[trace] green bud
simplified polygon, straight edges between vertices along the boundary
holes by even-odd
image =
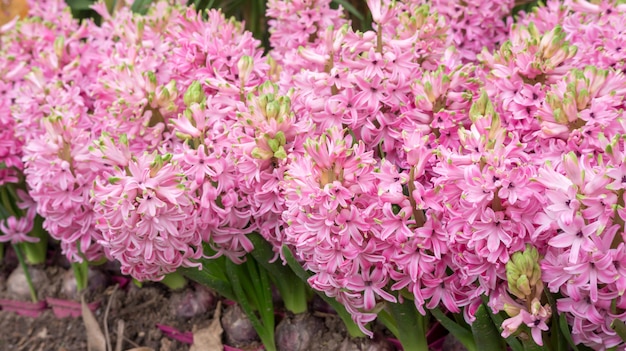
[[[150,83],[154,85],[158,84],[157,83],[157,79],[155,73],[151,71],[147,71],[146,74]]]
[[[259,108],[263,111],[265,111],[267,104],[271,101],[270,99],[270,95],[266,94],[260,96],[257,101]]]
[[[62,36],[60,36],[56,38],[53,45],[55,54],[60,58],[63,56],[65,45],[65,38]]]
[[[258,147],[256,147],[252,150],[251,155],[251,156],[257,159],[267,160],[273,157],[273,153],[270,152],[266,150],[262,149]]]
[[[176,137],[182,140],[188,140],[192,139],[192,136],[181,132],[175,132]]]
[[[204,101],[205,97],[204,92],[201,85],[198,81],[194,81],[189,87],[185,93],[183,97],[184,102],[188,108],[191,104],[196,103],[200,103]]]
[[[518,278],[518,279],[516,283],[516,287],[524,296],[528,296],[532,293],[530,285],[530,283],[527,276],[523,275]]]
[[[506,273],[509,290],[511,293],[521,299],[530,299],[536,296],[531,296],[534,287],[535,294],[540,294],[543,288],[541,281],[541,270],[539,264],[540,257],[536,248],[528,244],[523,252],[517,252],[512,255],[509,261],[506,265]]]
[[[143,36],[144,31],[145,27],[145,21],[143,20],[139,20],[137,23],[137,37],[139,41]]]
[[[239,75],[240,81],[243,82],[247,81],[254,67],[254,62],[251,56],[245,55],[241,57],[241,58],[238,62],[237,67],[238,65]]]
[[[278,140],[274,139],[268,139],[267,142],[270,147],[270,149],[274,152],[276,152],[281,145],[280,144]]]
[[[283,146],[280,146],[277,151],[274,152],[274,157],[278,159],[285,159],[287,158],[287,154]]]
[[[470,108],[470,113],[469,111],[470,119],[474,122],[483,117],[486,116],[486,112],[487,106],[491,104],[491,103],[487,94],[486,91],[483,90],[478,100],[474,102]],[[493,107],[490,108],[493,110]]]
[[[272,101],[267,104],[267,105],[265,109],[266,113],[266,117],[269,119],[276,119],[280,110],[280,105],[278,101]]]
[[[278,131],[275,136],[274,139],[276,139],[280,144],[281,145],[285,145],[286,143],[286,139],[285,135],[283,131]]]
[[[520,308],[514,305],[512,305],[505,303],[503,307],[504,311],[506,312],[508,316],[513,317],[517,316],[520,312]]]

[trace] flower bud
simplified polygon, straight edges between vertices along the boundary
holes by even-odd
[[[273,153],[267,150],[257,147],[256,147],[252,150],[251,155],[251,156],[257,159],[265,160],[270,159],[273,155]]]
[[[55,40],[53,45],[55,53],[60,60],[63,57],[65,45],[65,38],[62,36],[58,36]]]
[[[184,102],[188,107],[195,103],[200,103],[204,101],[205,97],[204,92],[201,85],[198,81],[193,81],[185,93],[183,97]]]
[[[491,103],[486,92],[482,91],[481,95],[478,100],[475,101],[470,108],[469,115],[472,122],[476,122],[480,118],[484,117],[487,105]]]
[[[269,119],[276,119],[280,110],[280,105],[278,101],[270,101],[265,108],[266,116]]]
[[[506,273],[509,290],[512,294],[521,299],[527,300],[533,298],[533,288],[536,295],[540,294],[543,288],[543,284],[540,284],[541,272],[539,264],[539,255],[537,249],[527,244],[525,251],[514,253],[509,261],[506,265]]]
[[[252,57],[247,55],[243,55],[240,59],[237,64],[239,72],[239,78],[242,85],[249,79],[251,73],[252,73],[254,66],[254,62]]]
[[[270,147],[270,149],[274,152],[276,152],[281,145],[280,144],[278,140],[274,139],[268,139],[267,142]]]
[[[520,313],[520,309],[521,310],[519,306],[505,303],[503,306],[503,310],[507,313],[508,316],[512,317],[516,316]]]
[[[283,131],[278,131],[275,136],[274,139],[278,140],[281,146],[286,144],[286,139],[285,135]]]
[[[274,157],[278,159],[285,159],[287,158],[287,154],[283,146],[281,145],[278,149],[278,150],[274,152]]]

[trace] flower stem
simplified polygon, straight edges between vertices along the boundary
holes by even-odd
[[[491,206],[494,212],[498,212],[503,210],[502,205],[502,200],[501,200],[498,195],[499,189],[498,187],[494,192],[494,195]]]
[[[167,286],[169,289],[174,290],[179,290],[185,287],[187,283],[187,279],[184,277],[182,273],[178,272],[174,272],[166,275],[164,277],[160,282]]]
[[[617,203],[615,207],[614,217],[613,222],[619,225],[620,229],[615,235],[611,244],[611,248],[616,248],[623,240],[622,235],[618,233],[623,233],[625,228],[625,222],[620,216],[618,212],[619,209],[623,209],[625,205],[624,196],[624,189],[619,189],[617,196]]]
[[[383,50],[382,28],[382,24],[380,23],[378,23],[377,30],[377,35],[376,52],[382,54]]]
[[[419,228],[423,227],[426,221],[426,219],[423,211],[419,210],[413,196],[413,193],[415,189],[414,180],[415,182],[415,167],[411,167],[409,175],[408,186],[409,193],[408,197],[412,208],[413,214],[414,219],[416,224],[416,227]]]
[[[29,271],[28,266],[26,262],[20,246],[22,244],[12,244],[13,248],[16,255],[18,259],[19,263],[22,268],[30,291],[31,299],[34,303],[38,302],[37,295],[34,287],[32,281]]]
[[[84,258],[82,262],[72,262],[71,265],[74,275],[76,282],[76,287],[78,292],[81,292],[86,289],[88,282],[88,262]]]
[[[42,227],[43,222],[43,218],[37,215],[34,220],[33,228],[29,234],[29,236],[39,238],[39,241],[34,243],[28,242],[24,242],[23,245],[26,261],[30,264],[35,265],[44,263],[46,259],[48,239],[48,234]]]

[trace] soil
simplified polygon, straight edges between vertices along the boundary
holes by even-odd
[[[173,327],[182,332],[188,332],[209,326],[215,311],[216,300],[205,313],[194,317],[177,317],[172,311],[176,308],[171,304],[178,299],[171,299],[175,295],[160,283],[146,283],[140,288],[131,282],[123,288],[113,285],[103,285],[92,290],[86,296],[86,302],[100,301],[100,305],[93,314],[104,331],[106,308],[110,304],[106,322],[111,343],[114,347],[118,338],[117,331],[119,321],[123,321],[123,350],[139,347],[148,347],[158,351],[189,351],[189,345],[167,337],[156,325],[161,324]],[[87,340],[86,331],[82,318],[57,318],[49,308],[37,318],[20,316],[12,312],[0,310],[0,350],[31,351],[70,351],[87,350]],[[345,349],[346,343],[355,343],[349,339],[340,319],[335,314],[317,311],[307,316],[315,320],[311,334],[313,341],[307,350],[316,351],[328,351]],[[51,297],[68,298],[62,294],[62,278],[69,268],[66,263],[55,260],[40,268],[46,275],[39,281],[37,288],[39,298]],[[7,278],[18,265],[10,255],[0,262],[0,298],[14,298],[7,290]],[[232,345],[241,350],[261,350],[259,341],[252,341],[245,344]],[[289,314],[279,310],[277,314],[277,324],[283,319],[288,320],[292,318]],[[108,277],[107,282],[112,284],[114,273],[105,267],[99,267]],[[222,313],[232,302],[224,301]],[[186,289],[194,289],[193,284],[189,284]],[[227,336],[223,335],[222,339],[226,344]]]
[[[100,305],[93,313],[104,333],[106,324],[111,345],[115,346],[120,335],[116,335],[119,325],[123,321],[122,338],[122,350],[141,347],[147,347],[157,351],[187,351],[191,346],[167,336],[158,328],[157,324],[169,326],[183,332],[190,332],[210,326],[219,297],[211,298],[199,311],[197,305],[190,305],[180,310],[181,296],[193,295],[199,287],[189,283],[183,291],[173,292],[160,283],[145,283],[141,288],[131,282],[122,287],[114,283],[120,281],[119,268],[110,263],[97,268],[106,278],[97,286],[91,288],[85,299],[87,303],[99,301]],[[320,299],[315,297],[310,304],[310,313],[294,316],[277,306],[276,322],[277,326],[276,334],[277,340],[287,338],[290,351],[362,351],[367,350],[385,351],[397,349],[388,341],[391,336],[387,330],[378,325],[374,325],[375,339],[354,340],[349,337],[341,319]],[[20,316],[12,312],[0,310],[0,350],[23,351],[77,351],[87,350],[87,334],[82,318],[59,318],[49,309],[36,318]],[[45,267],[37,267],[44,273],[37,286],[38,298],[53,297],[68,299],[62,292],[63,276],[68,274],[69,264],[53,253]],[[16,299],[7,290],[7,278],[19,266],[10,251],[0,263],[0,298]],[[263,349],[258,339],[228,344],[229,336],[224,333],[222,337],[223,344],[231,346],[230,350],[258,351]],[[447,351],[464,349],[452,338],[446,338],[446,343],[433,349]],[[225,312],[234,307],[232,301],[222,300],[222,326],[225,320]],[[445,337],[445,330],[441,336],[433,335],[435,340]]]

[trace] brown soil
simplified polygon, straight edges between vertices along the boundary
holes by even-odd
[[[168,325],[184,332],[206,327],[210,324],[215,308],[213,304],[207,313],[191,318],[176,317],[172,310],[172,293],[163,285],[156,283],[148,283],[139,288],[131,282],[123,289],[111,285],[98,288],[87,295],[86,302],[100,301],[100,307],[93,312],[104,332],[106,307],[111,303],[106,321],[111,342],[114,347],[119,337],[116,333],[119,321],[123,321],[123,350],[139,347],[149,347],[157,351],[184,351],[190,349],[188,345],[167,337],[157,328],[156,324]],[[51,310],[47,310],[37,318],[23,317],[7,311],[0,310],[0,350],[25,351],[77,351],[87,350],[86,330],[81,318],[66,318],[60,319],[53,314]],[[346,349],[346,343],[355,343],[349,339],[340,319],[331,313],[314,312],[312,316],[318,321],[311,326],[316,330],[310,331],[313,339],[311,350],[328,351]],[[39,297],[61,297],[62,276],[67,273],[67,268],[55,261],[52,266],[42,268],[45,273],[37,288]],[[0,262],[0,298],[13,298],[7,293],[6,278],[17,265],[10,259]],[[243,350],[259,350],[259,341],[237,346]],[[287,314],[279,311],[276,324]],[[112,273],[103,268],[104,272],[110,277]],[[228,305],[223,304],[223,312]],[[228,339],[223,335],[224,342]]]

